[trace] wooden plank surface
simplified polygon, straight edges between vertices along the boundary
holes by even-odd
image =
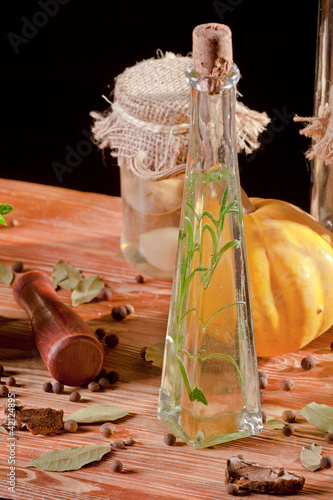
[[[326,443],[322,432],[299,416],[295,425],[295,434],[289,438],[265,425],[263,432],[256,436],[202,450],[194,450],[178,440],[175,447],[167,447],[162,438],[168,430],[157,418],[156,413],[161,370],[141,360],[140,351],[143,346],[164,341],[171,289],[171,284],[146,277],[143,285],[134,281],[138,272],[127,264],[120,254],[121,199],[112,197],[8,180],[0,180],[0,201],[11,203],[15,210],[6,217],[9,227],[0,227],[0,263],[9,266],[16,260],[22,261],[26,269],[39,269],[50,273],[60,258],[81,269],[84,275],[99,274],[112,291],[111,301],[96,301],[74,308],[92,328],[103,327],[109,333],[118,333],[120,340],[118,346],[112,349],[105,347],[107,369],[119,371],[120,380],[110,389],[95,394],[81,387],[81,403],[70,403],[68,397],[72,389],[66,388],[65,394],[48,394],[42,391],[43,383],[52,379],[34,348],[28,319],[13,299],[11,286],[0,284],[0,362],[4,365],[6,374],[15,376],[17,384],[13,391],[26,407],[50,407],[63,410],[67,414],[84,406],[98,404],[115,404],[130,410],[129,415],[117,422],[114,438],[131,436],[137,441],[134,446],[112,451],[99,462],[88,465],[77,471],[60,473],[43,471],[26,467],[32,458],[43,453],[68,447],[109,442],[99,434],[100,424],[82,425],[75,434],[64,433],[50,436],[34,436],[27,431],[15,431],[15,458],[16,492],[8,492],[9,452],[9,437],[0,433],[0,497],[22,500],[119,499],[215,499],[228,498],[224,481],[224,471],[228,457],[241,453],[250,461],[278,468],[282,466],[306,479],[304,489],[296,497],[300,499],[333,498],[333,469],[310,472],[302,466],[300,459],[301,448],[315,442],[323,447],[323,454],[333,456],[333,446]],[[288,355],[259,360],[259,366],[268,374],[269,384],[264,394],[263,408],[268,414],[279,418],[286,408],[297,410],[313,401],[333,406],[333,353],[330,348],[333,337],[332,329],[300,351]],[[121,322],[113,322],[110,313],[112,306],[129,303],[134,306],[135,312]],[[300,366],[301,359],[310,353],[317,359],[317,366],[306,373]],[[110,470],[110,463],[115,457],[123,462],[125,470],[117,475]],[[282,378],[291,378],[295,384],[294,389],[288,393],[279,389]],[[57,294],[70,306],[70,293],[63,289]],[[9,224],[12,218],[19,222],[15,228]],[[266,498],[261,493],[252,498]]]

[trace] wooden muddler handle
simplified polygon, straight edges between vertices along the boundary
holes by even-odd
[[[53,377],[58,381],[70,386],[77,386],[86,384],[98,376],[102,368],[104,359],[104,351],[99,341],[80,316],[69,307],[60,301],[54,289],[52,281],[47,274],[40,271],[30,271],[25,273],[16,280],[13,287],[14,298],[17,302],[27,313],[30,319],[35,344],[46,366]]]

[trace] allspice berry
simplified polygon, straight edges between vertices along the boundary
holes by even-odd
[[[133,314],[134,312],[134,307],[130,304],[125,304],[124,306],[127,312],[127,315]]]
[[[267,378],[263,377],[259,377],[259,388],[261,389],[265,389],[267,387],[268,383]]]
[[[139,274],[139,276],[138,274],[135,278],[135,281],[138,283],[143,283],[144,281],[144,280],[143,276]]]
[[[99,293],[99,296],[101,300],[110,300],[112,296],[112,292],[110,288],[105,286],[104,289],[103,287]]]
[[[14,377],[12,376],[8,377],[8,378],[6,382],[6,385],[11,387],[16,385],[16,381]]]
[[[101,389],[100,388],[99,384],[95,381],[91,381],[88,385],[88,390],[92,392],[97,392]]]
[[[296,416],[296,412],[292,410],[285,410],[282,414],[282,420],[286,422],[291,423],[295,421]]]
[[[326,432],[324,436],[325,441],[329,444],[333,444],[333,433]]]
[[[282,390],[286,391],[290,391],[294,386],[294,382],[290,379],[285,379],[281,381],[280,385],[282,389]]]
[[[105,437],[108,438],[112,436],[116,429],[115,425],[110,422],[107,422],[100,426],[100,434]]]
[[[321,458],[320,465],[323,469],[328,469],[332,467],[333,465],[333,461],[332,457],[328,456],[324,456]]]
[[[227,485],[227,490],[228,494],[233,496],[237,496],[239,492],[239,487],[238,485],[234,483],[231,483]]]
[[[78,428],[78,423],[74,420],[71,419],[64,422],[64,427],[65,431],[70,432],[76,432]]]
[[[105,389],[109,387],[110,386],[110,382],[106,377],[102,377],[98,379],[97,382],[99,384],[100,388]]]
[[[110,371],[109,373],[104,376],[109,380],[110,384],[114,384],[115,383],[119,380],[119,373],[116,371]]]
[[[12,269],[14,272],[21,273],[23,272],[23,267],[24,269],[23,263],[19,261],[15,261],[12,265]]]
[[[164,439],[164,443],[169,446],[173,446],[175,444],[176,440],[175,434],[169,433],[165,435],[163,441]]]
[[[117,449],[121,449],[125,448],[125,442],[121,439],[119,439],[112,442],[112,447]]]
[[[118,460],[115,460],[111,462],[110,467],[113,472],[117,472],[117,473],[122,471],[123,467],[123,466],[122,462]]]
[[[131,446],[134,445],[136,441],[131,437],[127,437],[124,442],[125,442],[126,447],[127,446]]]
[[[291,424],[286,424],[282,429],[283,434],[288,437],[294,434],[295,429],[293,425]]]
[[[54,383],[52,387],[52,391],[57,394],[62,394],[64,391],[64,384],[61,382],[58,381]]]
[[[112,316],[115,321],[120,321],[124,319],[128,314],[126,307],[122,306],[116,306],[112,308],[111,313]]]
[[[8,396],[8,391],[9,393],[8,389],[6,385],[0,385],[0,397],[4,397]]]
[[[311,356],[305,356],[301,361],[301,365],[304,370],[309,370],[315,367],[316,365],[316,360]]]
[[[74,391],[70,394],[69,399],[72,402],[79,402],[81,399],[81,394],[79,392],[75,391]]]
[[[45,392],[49,392],[49,393],[53,391],[51,382],[45,382],[42,387],[43,391]]]
[[[259,378],[262,377],[266,378],[268,381],[268,379],[267,375],[265,371],[259,370],[258,372],[258,376]]]
[[[112,348],[119,344],[119,337],[115,334],[110,334],[105,337],[105,342],[107,346]]]
[[[94,333],[95,333],[95,334],[98,338],[100,340],[104,338],[106,334],[106,333],[105,329],[101,328],[97,328]]]

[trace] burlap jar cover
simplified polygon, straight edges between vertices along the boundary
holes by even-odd
[[[90,114],[94,121],[92,128],[94,140],[100,149],[109,148],[112,156],[116,157],[120,167],[130,159],[130,167],[137,176],[150,181],[161,180],[184,172],[186,161],[188,143],[190,88],[185,79],[185,71],[192,62],[191,56],[181,56],[168,52],[164,55],[159,53],[157,58],[148,59],[128,68],[116,78],[113,102],[109,101],[110,106],[104,113],[93,111]],[[236,122],[237,150],[249,154],[259,147],[258,137],[265,129],[270,120],[266,113],[260,113],[249,109],[237,100],[236,109]]]

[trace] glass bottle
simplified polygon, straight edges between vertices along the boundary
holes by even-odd
[[[315,117],[322,116],[329,105],[329,92],[333,79],[333,0],[319,0],[317,32],[316,62],[315,75],[314,114]],[[315,157],[312,161],[311,197],[310,208],[311,215],[329,230],[333,231],[333,166]]]
[[[239,70],[234,63],[227,77],[221,78],[198,75],[191,66],[187,71],[186,78],[191,87],[191,114],[188,159],[186,168],[184,194],[178,242],[177,258],[170,307],[158,408],[158,416],[173,432],[195,448],[201,448],[255,434],[262,430],[261,410],[249,288],[239,177],[235,138],[235,113],[236,85],[239,79]]]

